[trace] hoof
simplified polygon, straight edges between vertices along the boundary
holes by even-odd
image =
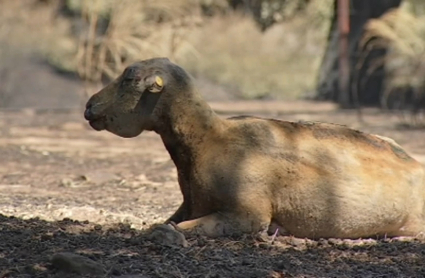
[[[155,226],[152,230],[150,234],[148,235],[148,239],[153,241],[159,244],[167,246],[177,246],[188,247],[188,243],[185,237],[181,232],[177,231],[175,227],[173,225],[169,224],[160,224],[162,225]]]

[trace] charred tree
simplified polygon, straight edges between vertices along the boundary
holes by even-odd
[[[340,103],[342,107],[346,108],[355,107],[357,100],[360,105],[377,106],[380,102],[380,98],[383,87],[385,75],[384,66],[382,65],[378,67],[370,74],[366,72],[374,62],[386,55],[387,49],[375,49],[367,53],[363,53],[366,57],[359,68],[355,69],[359,64],[359,58],[366,49],[359,49],[359,43],[363,35],[365,25],[369,19],[378,18],[386,12],[393,8],[399,7],[401,0],[382,0],[378,1],[362,0],[350,0],[349,15],[349,21],[348,48],[350,75],[349,76],[349,88],[346,92],[339,89],[339,40],[338,17],[338,1],[334,0],[334,14],[328,37],[328,44],[319,73],[316,99],[321,100],[329,100]],[[340,96],[344,93],[349,95]]]

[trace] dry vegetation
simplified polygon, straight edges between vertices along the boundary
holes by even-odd
[[[196,76],[225,86],[238,97],[247,98],[256,98],[269,97],[291,99],[314,90],[316,75],[325,45],[330,15],[332,11],[332,0],[314,0],[296,17],[292,16],[299,0],[287,1],[286,13],[277,13],[273,1],[265,1],[270,4],[264,8],[276,21],[282,21],[263,32],[250,16],[240,14],[231,10],[226,1],[168,0],[149,1],[125,0],[113,3],[115,8],[111,9],[111,1],[91,0],[46,1],[26,0],[12,1],[2,0],[2,8],[0,22],[0,38],[6,39],[15,45],[25,44],[32,49],[43,53],[50,64],[62,71],[77,72],[92,85],[116,75],[128,63],[134,60],[155,56],[168,56],[188,69]],[[216,12],[212,17],[201,15],[205,6],[222,12]],[[66,3],[66,8],[74,15],[67,16],[60,13],[60,2]]]
[[[113,80],[128,64],[140,59],[144,59],[155,56],[165,56],[175,59],[183,47],[192,50],[185,39],[185,34],[199,22],[199,13],[191,7],[195,1],[177,1],[173,0],[153,1],[124,0],[117,2],[107,2],[99,0],[82,0],[80,8],[82,19],[88,26],[87,31],[82,34],[79,40],[77,55],[77,69],[80,76],[86,80],[99,83],[103,76]],[[104,31],[98,31],[102,27],[99,20],[106,17],[108,22]]]
[[[320,14],[328,12],[325,2],[330,5],[330,1],[316,1],[311,4],[310,8],[305,11],[302,17],[298,17],[275,25],[263,32],[258,29],[250,18],[235,14],[225,17],[209,19],[206,28],[196,30],[195,37],[197,41],[193,42],[199,51],[201,58],[198,62],[192,58],[183,62],[190,71],[196,75],[203,75],[221,84],[225,84],[238,91],[240,96],[246,98],[257,98],[270,97],[288,99],[295,98],[314,90],[316,76],[325,46],[328,25],[321,20]],[[311,20],[316,14],[318,23],[312,29]],[[212,37],[211,33],[220,34]],[[324,10],[316,9],[319,7]]]
[[[84,18],[88,20],[88,31],[79,44],[78,59],[78,71],[82,77],[97,82],[101,80],[102,73],[110,78],[116,76],[128,62],[154,56],[166,56],[180,63],[194,74],[227,86],[237,93],[239,97],[248,98],[276,97],[295,98],[306,92],[313,90],[315,83],[315,77],[324,47],[327,24],[326,19],[330,17],[331,1],[312,1],[301,17],[293,18],[262,33],[251,18],[235,13],[228,13],[208,19],[200,17],[199,6],[196,1],[148,1],[126,0],[109,12],[106,2],[99,2],[97,9],[91,7],[97,2],[84,0],[81,10]],[[98,17],[102,14],[108,14],[109,23],[105,32],[99,36],[95,36]],[[316,21],[315,28],[311,28],[311,21]],[[289,6],[287,10],[294,10]]]

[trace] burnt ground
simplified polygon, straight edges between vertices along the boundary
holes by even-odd
[[[243,238],[210,239],[188,236],[189,247],[165,246],[157,244],[146,235],[149,227],[166,219],[178,206],[181,200],[174,167],[158,136],[152,133],[145,133],[134,139],[124,139],[105,132],[94,132],[82,119],[81,111],[68,111],[0,110],[0,277],[376,277],[425,277],[425,243],[413,238],[402,239],[326,240],[313,241],[289,237],[280,238],[247,236]],[[425,163],[425,130],[398,128],[398,118],[372,109],[365,111],[366,125],[357,123],[355,111],[336,111],[332,105],[321,103],[295,102],[287,103],[250,101],[252,102],[214,103],[211,105],[224,116],[247,114],[291,120],[309,120],[341,123],[365,131],[392,137],[417,159]],[[69,254],[80,255],[70,261],[85,261],[78,267],[67,267]]]

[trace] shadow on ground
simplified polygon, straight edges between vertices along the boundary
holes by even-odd
[[[285,237],[280,238],[272,244],[270,238],[263,241],[251,237],[214,240],[198,237],[188,237],[190,247],[162,246],[148,240],[144,231],[139,231],[122,224],[102,226],[87,222],[79,222],[68,219],[55,222],[48,222],[37,219],[24,220],[0,215],[0,277],[425,277],[425,269],[423,265],[425,257],[425,246],[417,240],[338,240],[334,239],[314,241]],[[70,271],[58,263],[58,254],[78,254],[78,258],[92,262],[87,275]]]

